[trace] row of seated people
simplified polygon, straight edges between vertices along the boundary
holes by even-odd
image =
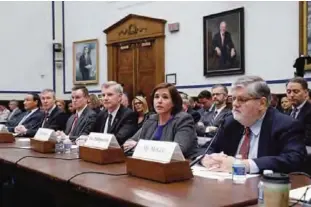
[[[111,133],[115,135],[120,145],[126,150],[133,149],[140,139],[147,139],[165,141],[173,141],[178,143],[185,157],[191,159],[198,155],[197,128],[193,116],[186,112],[181,96],[173,84],[163,83],[155,87],[152,94],[153,106],[155,113],[143,118],[143,124],[138,128],[138,116],[132,110],[121,105],[123,90],[122,85],[112,81],[102,85],[103,102],[105,109],[97,114],[91,109],[87,107],[88,91],[84,86],[78,86],[72,89],[72,104],[77,111],[63,124],[62,111],[55,106],[55,96],[53,90],[43,90],[40,97],[36,94],[27,94],[24,103],[27,113],[13,123],[9,121],[7,125],[9,130],[16,133],[20,136],[33,136],[39,127],[51,128],[57,131],[58,135],[68,135],[72,141],[82,135],[87,135],[91,132]],[[263,79],[259,77],[245,76],[237,80],[232,86],[233,110],[224,119],[224,125],[218,129],[218,135],[201,164],[218,171],[231,171],[233,161],[236,154],[241,154],[246,165],[248,173],[259,173],[265,169],[269,169],[279,172],[288,172],[300,170],[306,157],[305,136],[305,127],[297,120],[280,112],[269,105],[271,97],[270,89]],[[216,86],[212,89],[213,97],[223,96],[224,87]],[[141,105],[140,99],[134,99],[134,105]],[[38,109],[41,100],[44,113]],[[217,112],[217,102],[215,99],[215,108]]]

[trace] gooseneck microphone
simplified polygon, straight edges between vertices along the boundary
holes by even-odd
[[[216,134],[214,135],[206,149],[205,149],[203,154],[198,156],[198,157],[191,162],[190,163],[190,167],[194,166],[196,164],[202,160],[207,152],[210,150],[211,146],[215,140],[217,140],[219,132],[222,128],[224,124],[225,119],[226,118],[222,119],[217,130]]]

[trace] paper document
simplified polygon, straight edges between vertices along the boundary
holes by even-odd
[[[220,180],[227,179],[232,179],[232,175],[231,173],[223,172],[217,172],[209,171],[208,168],[202,167],[204,166],[196,165],[191,168],[193,173],[193,175],[201,177],[203,177],[211,179],[216,179]],[[257,174],[247,174],[247,178],[255,177],[260,176]]]
[[[290,199],[296,200],[309,201],[311,198],[311,185],[307,186],[306,186],[292,190],[290,190],[290,194],[289,195]],[[305,191],[307,190],[307,192]],[[306,195],[305,193],[306,192]]]

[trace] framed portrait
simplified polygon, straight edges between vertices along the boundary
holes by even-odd
[[[244,62],[244,8],[239,8],[232,10],[210,15],[203,17],[204,55],[204,76],[211,77],[211,76],[217,76],[243,74],[245,73]]]
[[[77,41],[73,42],[73,84],[96,84],[98,83],[99,75],[99,49],[98,40],[96,39],[88,39],[90,40]]]
[[[307,1],[299,1],[299,49],[300,55],[305,55],[305,56],[309,55],[310,57],[311,53],[311,2]],[[305,70],[311,70],[311,66],[310,62],[309,65],[306,60],[305,65]]]
[[[173,74],[166,74],[166,83],[170,83],[174,85],[178,84],[177,83],[176,78],[176,73],[171,73]]]

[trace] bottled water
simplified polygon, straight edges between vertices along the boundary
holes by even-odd
[[[242,155],[236,155],[236,158],[233,164],[232,169],[232,177],[233,183],[238,184],[244,184],[246,181],[246,167],[244,163],[242,161]]]
[[[62,139],[60,138],[61,139],[57,139],[55,146],[55,153],[60,154],[62,154],[64,151],[64,143]]]
[[[264,206],[264,189],[263,182],[261,179],[258,185],[258,206]],[[263,173],[264,175],[269,174],[273,174],[273,171],[271,170],[264,170]]]
[[[71,151],[72,142],[71,142],[69,138],[66,138],[64,141],[64,145],[65,153],[70,153]]]

